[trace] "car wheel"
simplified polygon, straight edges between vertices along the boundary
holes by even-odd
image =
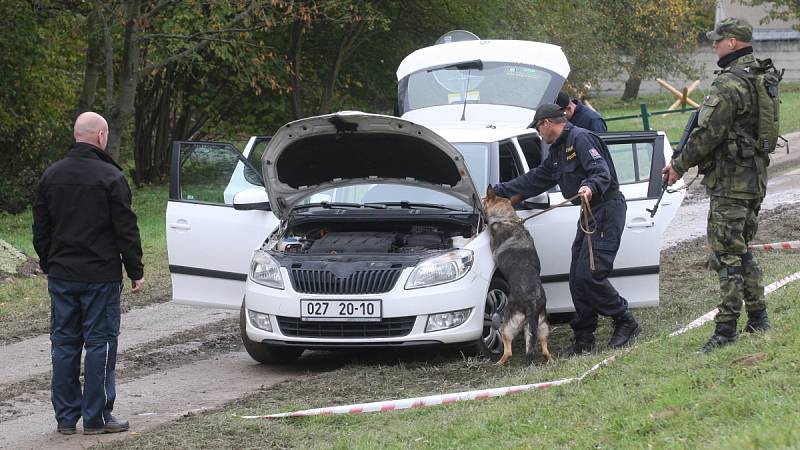
[[[490,284],[489,288],[486,295],[482,333],[478,341],[476,346],[481,355],[493,360],[497,360],[503,355],[503,344],[500,332],[500,326],[502,322],[502,314],[508,303],[509,287],[508,283],[504,280],[500,278],[494,278]]]
[[[255,360],[264,364],[283,364],[295,361],[300,357],[305,349],[290,347],[278,347],[263,343],[250,340],[246,332],[246,311],[244,301],[240,310],[240,331],[242,342],[248,354]]]

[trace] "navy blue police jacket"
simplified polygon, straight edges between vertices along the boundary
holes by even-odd
[[[548,156],[539,166],[509,181],[498,184],[494,188],[497,194],[504,197],[510,197],[515,194],[520,194],[526,198],[538,195],[558,185],[565,199],[576,195],[581,186],[588,186],[592,191],[591,206],[595,206],[610,198],[620,197],[618,181],[614,165],[607,148],[600,138],[588,130],[567,123],[562,133],[550,147]],[[580,204],[580,199],[575,199],[572,204]]]
[[[607,126],[605,122],[597,112],[586,106],[580,100],[574,100],[576,107],[570,122],[577,127],[584,128],[596,132],[607,132]]]

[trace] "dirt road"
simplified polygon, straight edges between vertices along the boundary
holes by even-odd
[[[311,353],[293,365],[281,368],[257,365],[241,350],[236,319],[238,311],[200,309],[160,303],[123,314],[118,371],[116,415],[130,420],[132,433],[143,433],[152,428],[200,410],[216,407],[262,387],[267,387],[287,379],[338,367],[347,362],[340,353]],[[55,433],[55,423],[49,397],[50,364],[48,336],[42,335],[0,347],[0,434],[0,448],[85,448],[97,443],[128,437],[127,433],[95,437],[78,435],[67,437]],[[800,168],[800,132],[789,136],[794,153],[775,155],[767,197],[764,203],[765,211],[784,204],[800,202]],[[663,242],[665,248],[704,234],[708,203],[699,184],[693,186]]]
[[[791,154],[779,149],[773,156],[770,170],[767,195],[762,205],[762,211],[768,211],[788,203],[800,203],[800,145],[800,132],[785,135],[790,143]],[[706,234],[706,225],[709,203],[705,190],[698,179],[690,188],[678,213],[666,233],[662,242],[662,249],[670,247],[680,242],[687,241]],[[696,172],[692,171],[684,177],[684,181],[690,181]]]

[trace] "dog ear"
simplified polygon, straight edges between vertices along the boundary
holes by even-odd
[[[510,198],[510,202],[512,206],[515,206],[519,204],[523,201],[523,196],[519,194],[515,194]]]
[[[486,193],[486,198],[489,200],[494,200],[496,196],[496,194],[492,186],[493,185],[488,185]]]

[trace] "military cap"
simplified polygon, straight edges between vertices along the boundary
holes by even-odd
[[[562,117],[565,117],[565,114],[561,107],[556,104],[549,103],[541,105],[536,111],[533,121],[535,123],[540,120],[547,119]]]
[[[745,42],[751,42],[752,38],[752,27],[746,20],[737,18],[725,18],[716,25],[715,29],[706,33],[707,38],[712,41],[716,41],[725,38],[735,38],[740,41]]]

